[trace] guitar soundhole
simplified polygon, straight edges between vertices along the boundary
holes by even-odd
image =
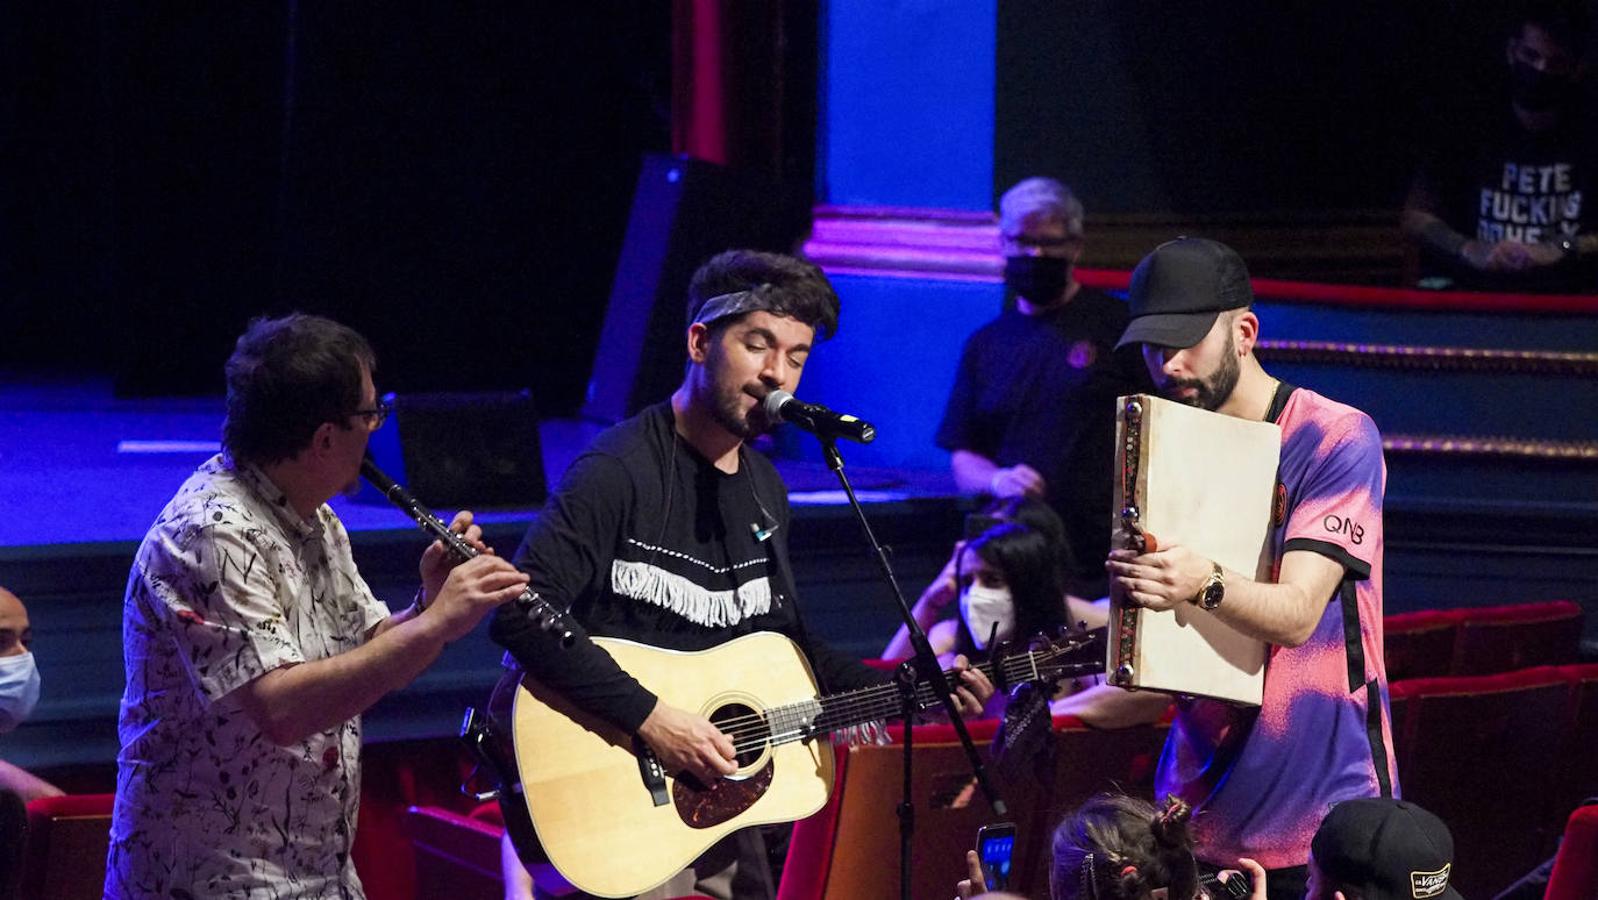
[[[715,710],[708,718],[715,725],[734,742],[738,768],[743,769],[755,763],[768,746],[765,738],[769,733],[765,717],[762,713],[744,704],[732,703]]]
[[[753,805],[770,788],[774,775],[773,759],[768,758],[756,769],[746,771],[761,760],[768,746],[769,728],[764,714],[747,704],[732,702],[713,710],[708,718],[734,742],[739,775],[718,779],[708,786],[684,772],[678,775],[672,786],[673,802],[683,822],[693,828],[709,828],[730,820]]]

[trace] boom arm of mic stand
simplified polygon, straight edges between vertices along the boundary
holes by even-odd
[[[991,783],[972,739],[955,703],[950,684],[933,652],[925,632],[916,621],[910,606],[898,584],[883,546],[878,541],[844,471],[843,459],[837,449],[835,439],[821,438],[820,442],[828,465],[836,474],[855,513],[906,626],[917,666],[924,677],[930,681],[958,736],[976,781],[997,817],[1007,816],[1007,808]],[[913,802],[909,795],[910,757],[906,752],[904,778],[906,795],[900,810],[901,845],[901,896],[909,898],[908,857],[909,832],[913,827]],[[907,751],[913,724],[907,716],[904,724]],[[913,692],[913,685],[905,689]]]

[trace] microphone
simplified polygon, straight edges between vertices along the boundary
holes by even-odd
[[[804,403],[785,390],[772,390],[765,397],[763,403],[766,414],[777,422],[788,422],[825,440],[841,437],[861,443],[869,443],[875,439],[875,430],[872,425],[854,416],[835,412],[821,405]]]

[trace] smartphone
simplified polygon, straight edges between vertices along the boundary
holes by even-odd
[[[1248,873],[1234,870],[1223,883],[1217,875],[1205,874],[1200,876],[1200,886],[1208,897],[1224,900],[1243,900],[1252,894],[1252,885]]]
[[[985,881],[989,890],[1007,890],[1009,881],[1015,840],[1016,828],[1013,823],[999,823],[981,826],[977,836],[977,853],[982,866]]]
[[[998,517],[982,513],[970,513],[965,516],[964,525],[964,538],[969,541],[979,537],[988,530],[1004,521]]]

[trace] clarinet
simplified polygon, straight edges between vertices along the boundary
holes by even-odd
[[[389,500],[418,523],[421,528],[443,543],[444,547],[462,561],[479,556],[480,551],[451,529],[404,488],[379,469],[369,456],[362,461],[361,474]],[[556,634],[561,648],[569,647],[574,639],[572,626],[565,612],[544,599],[529,586],[514,601],[520,610],[541,630]]]

